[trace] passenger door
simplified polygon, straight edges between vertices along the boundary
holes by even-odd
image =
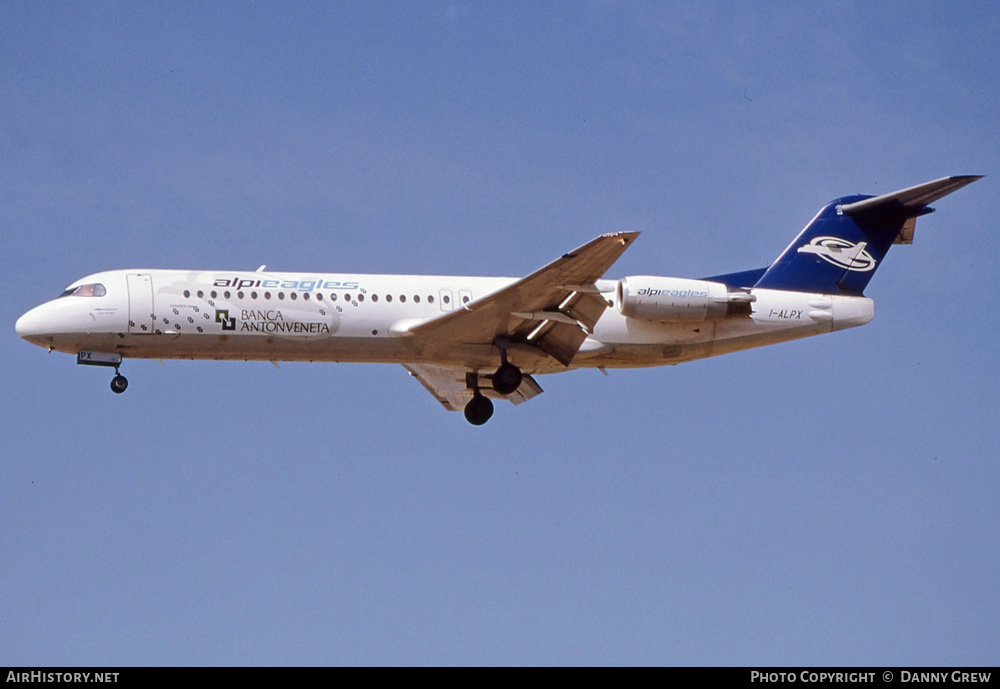
[[[154,334],[153,294],[150,274],[127,274],[129,309],[129,334]]]

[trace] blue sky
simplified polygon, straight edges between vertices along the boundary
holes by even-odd
[[[307,3],[0,3],[0,257],[9,288],[0,306],[6,328],[0,481],[0,665],[213,664],[993,664],[998,660],[1000,355],[993,305],[1000,150],[1000,12],[993,3]],[[477,429],[445,411],[398,366],[130,361],[128,394],[112,396],[105,373],[24,343],[13,332],[15,318],[83,275],[114,268],[178,268],[523,275],[605,231],[642,230],[643,235],[608,274],[708,275],[767,265],[825,202],[848,193],[881,193],[951,174],[986,174],[987,178],[937,203],[938,212],[918,222],[915,246],[895,249],[866,292],[876,300],[876,318],[863,328],[670,368],[544,377],[545,394]]]

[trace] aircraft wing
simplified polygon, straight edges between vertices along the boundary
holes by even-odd
[[[431,365],[406,364],[404,368],[414,377],[449,411],[462,411],[474,394],[467,386],[465,369],[448,368]],[[516,405],[524,402],[544,391],[530,375],[525,375],[519,388],[513,393],[507,396],[501,395],[488,386],[480,389],[481,394],[498,399],[506,399]]]
[[[565,365],[570,363],[608,304],[595,284],[636,238],[639,232],[621,232],[601,236],[504,288],[474,301],[461,308],[410,328],[408,334],[432,340],[439,345],[450,343],[473,344],[491,344],[498,338],[531,344]]]

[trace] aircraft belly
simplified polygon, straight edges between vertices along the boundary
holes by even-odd
[[[142,338],[133,338],[118,349],[126,358],[201,359],[234,360],[359,362],[357,363],[397,363],[413,360],[413,350],[400,341],[390,337],[343,337],[316,339],[300,339],[258,336],[196,335],[163,334]]]
[[[753,316],[694,323],[668,323],[629,318],[614,319],[607,326],[596,331],[594,337],[611,350],[574,362],[574,367],[636,368],[678,364],[685,362],[829,332],[832,325],[831,319],[804,308],[794,310],[788,306],[789,295],[782,295],[778,303],[773,301],[759,317],[756,308]],[[798,301],[802,301],[807,295],[798,295]]]
[[[474,344],[457,344],[446,346],[420,347],[421,343],[412,339],[387,336],[338,336],[319,339],[300,339],[260,336],[198,335],[170,333],[144,337],[133,337],[111,346],[127,358],[191,359],[342,362],[347,363],[419,363],[478,371],[495,370],[498,360],[498,349],[492,345]],[[532,348],[511,347],[511,358],[526,374],[566,370],[564,366]],[[75,352],[81,349],[106,349],[110,340],[102,340],[101,346],[96,342],[89,342],[84,346],[72,346],[65,351]]]
[[[118,335],[111,333],[67,333],[51,335],[49,345],[52,350],[76,355],[83,350],[93,350],[111,353],[119,350],[122,340]]]

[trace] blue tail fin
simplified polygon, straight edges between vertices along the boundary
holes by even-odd
[[[758,280],[754,287],[831,294],[861,295],[893,243],[911,243],[916,218],[934,211],[928,204],[980,178],[976,175],[944,178],[877,197],[851,196],[837,199],[824,207]]]

